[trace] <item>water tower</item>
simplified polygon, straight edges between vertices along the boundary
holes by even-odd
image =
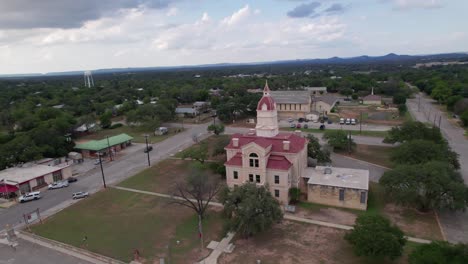
[[[85,87],[86,87],[90,88],[94,86],[94,82],[91,71],[85,71],[84,74],[84,79]]]

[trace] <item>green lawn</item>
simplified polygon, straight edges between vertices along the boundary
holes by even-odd
[[[125,133],[133,137],[133,142],[138,143],[145,143],[145,139],[144,135],[147,134],[149,135],[148,140],[149,143],[156,143],[162,141],[176,133],[176,130],[172,128],[169,129],[169,133],[165,135],[159,136],[155,136],[153,131],[149,131],[136,127],[123,126],[113,129],[105,129],[99,130],[88,135],[78,138],[78,141],[93,140],[99,140],[107,137],[108,136],[114,136],[123,133]],[[178,129],[181,130],[183,129]]]
[[[228,145],[229,143],[230,135],[229,135],[222,134],[217,136],[213,135],[204,140],[199,143],[201,144],[205,144],[207,145],[208,155],[208,159],[220,160],[225,161],[225,152],[224,147]],[[182,157],[185,150],[176,154],[175,157]],[[216,149],[220,149],[219,150],[218,154]],[[194,146],[191,147],[187,149],[190,149],[194,147]],[[221,150],[223,152],[220,154]]]
[[[369,145],[357,144],[354,150],[350,155],[346,152],[340,152],[340,154],[368,162],[386,167],[391,168],[394,166],[390,159],[391,154],[394,148],[393,147]]]
[[[198,223],[196,215],[189,209],[174,204],[170,204],[168,200],[152,196],[113,189],[108,189],[81,201],[60,212],[48,219],[42,224],[38,224],[32,227],[32,232],[41,236],[82,248],[127,262],[131,260],[134,249],[138,249],[142,257],[150,263],[161,258],[171,258],[171,263],[194,263],[209,254],[208,250],[201,251],[197,227]],[[220,212],[209,211],[204,222],[205,241],[218,240],[222,237],[222,221]],[[87,236],[87,242],[82,242],[83,236]]]

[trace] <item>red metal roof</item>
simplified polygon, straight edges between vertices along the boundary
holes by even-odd
[[[289,170],[289,169],[292,165],[292,164],[286,157],[279,155],[270,155],[269,160],[268,158],[267,168],[271,169],[282,170]]]
[[[275,110],[275,102],[273,98],[269,95],[264,95],[260,100],[258,103],[257,108],[257,110],[265,110],[265,109],[261,108],[264,106],[262,105],[266,105],[266,112],[267,111]]]
[[[269,169],[282,170],[289,170],[289,169],[292,165],[292,164],[286,157],[279,155],[270,155],[270,156],[267,163],[267,168]],[[232,157],[229,161],[225,162],[225,165],[230,166],[235,166],[242,167],[242,157],[241,153],[237,153],[236,155]]]
[[[260,137],[255,135],[251,135],[233,134],[231,138],[238,138],[239,140],[238,147],[234,147],[231,140],[229,144],[225,147],[228,149],[239,149],[248,144],[252,142],[264,148],[272,146],[272,152],[293,153],[297,153],[301,151],[307,145],[307,140],[304,138],[291,133],[281,133],[273,137]],[[289,141],[290,145],[289,150],[283,150],[283,141]]]

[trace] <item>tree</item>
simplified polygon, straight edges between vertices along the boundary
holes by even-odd
[[[400,115],[404,115],[407,111],[407,107],[406,104],[399,104],[398,107],[399,113]]]
[[[347,96],[348,99],[351,94],[352,96],[353,90],[349,88],[346,88],[340,91],[342,92],[339,92],[343,95]]]
[[[239,187],[235,187],[231,190],[226,188],[220,193],[220,199],[224,206],[224,212],[228,219],[228,227],[231,229],[236,231],[246,238],[268,229],[275,223],[279,222],[283,218],[283,214],[281,210],[278,202],[265,187],[257,187],[255,184],[247,183]]]
[[[353,246],[354,251],[357,256],[363,256],[379,258],[384,258],[388,257],[393,260],[402,255],[404,244],[405,246],[406,240],[404,234],[397,226],[391,225],[390,221],[382,216],[371,214],[361,214],[356,220],[353,231],[345,235],[345,239]]]
[[[182,152],[182,159],[190,158],[194,160],[199,161],[203,165],[208,156],[208,148],[207,144],[203,143],[199,143],[201,144],[196,144],[193,146],[187,149]]]
[[[431,141],[425,140],[411,140],[403,143],[399,146],[395,148],[391,155],[391,160],[399,164],[420,164],[435,160],[442,161],[446,162],[452,166],[456,169],[460,169],[460,165],[458,159],[458,153],[451,151],[449,147],[445,144],[437,144]]]
[[[453,111],[454,109],[455,104],[461,100],[463,100],[463,96],[459,95],[456,95],[448,97],[446,102],[447,104],[447,108],[449,111]]]
[[[468,126],[468,110],[465,110],[460,117],[460,120],[461,118],[463,124],[465,127]]]
[[[330,156],[330,152],[327,150],[322,148],[320,145],[318,138],[311,134],[307,134],[307,139],[309,140],[308,145],[308,157],[315,159],[319,162],[322,163],[326,163],[331,162]]]
[[[289,190],[290,202],[293,203],[297,203],[299,201],[301,193],[300,189],[295,187],[291,187]]]
[[[357,93],[353,93],[352,95],[352,99],[355,100],[359,99],[358,98],[358,94]]]
[[[347,132],[343,130],[329,130],[324,133],[323,138],[327,140],[329,145],[338,150],[344,150],[349,149],[347,150],[351,151],[355,145],[353,139],[349,136]]]
[[[452,90],[445,82],[439,81],[436,85],[436,87],[432,90],[431,95],[432,97],[440,102],[445,102],[447,98],[451,96],[452,92]]]
[[[109,111],[107,111],[101,115],[100,118],[100,123],[102,128],[107,128],[111,126],[112,120],[111,122],[112,113]]]
[[[212,200],[218,193],[221,187],[220,182],[204,173],[200,166],[194,166],[186,180],[181,182],[176,183],[175,196],[179,196],[177,198],[173,198],[171,202],[177,204],[187,207],[195,211],[198,216],[198,225],[202,250],[204,247],[202,221],[205,215],[206,210]]]
[[[393,103],[397,105],[404,104],[406,103],[406,96],[404,94],[398,93],[400,94],[395,94],[393,97]]]
[[[226,136],[222,136],[217,138],[212,152],[212,156],[215,156],[226,153],[224,148],[230,143],[230,138]]]
[[[415,139],[429,140],[438,143],[444,143],[445,141],[440,131],[437,127],[430,127],[423,123],[419,122],[407,121],[402,126],[398,127],[394,127],[390,130],[388,134],[384,140],[384,142],[388,143],[392,143],[409,141]]]
[[[453,264],[463,264],[468,263],[468,245],[462,244],[453,245],[447,242],[443,241],[434,241],[429,244],[422,244],[418,246],[415,250],[413,250],[409,256],[409,264],[444,264],[448,263]]]
[[[424,164],[414,165],[402,165],[398,166],[393,170],[385,172],[379,181],[390,198],[399,204],[416,207],[419,211],[427,211],[431,209],[445,209],[458,210],[463,209],[467,206],[468,200],[468,192],[463,182],[461,175],[445,163],[438,161],[432,161]]]
[[[225,128],[223,124],[212,124],[208,126],[207,130],[214,133],[216,135],[218,135],[224,132]]]

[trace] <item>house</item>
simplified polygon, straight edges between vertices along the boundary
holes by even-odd
[[[326,115],[329,114],[338,101],[338,97],[337,97],[333,95],[327,94],[322,96],[313,98],[311,110],[317,113]]]
[[[309,91],[312,96],[318,96],[322,95],[327,94],[327,87],[304,87],[305,92],[306,91]]]
[[[318,166],[314,168],[307,168],[303,178],[304,184],[301,186],[306,186],[307,200],[311,202],[333,206],[362,210],[367,210],[367,204],[369,185],[369,171],[367,170]]]
[[[373,87],[371,93],[371,94],[366,96],[362,98],[362,103],[366,105],[381,105],[382,103],[382,97],[378,95],[374,95]]]
[[[315,168],[307,167],[307,139],[301,136],[300,131],[292,133],[279,133],[278,118],[279,107],[266,83],[263,92],[263,96],[257,104],[257,127],[246,134],[234,134],[226,148],[227,159],[225,163],[226,171],[226,182],[228,187],[232,188],[248,182],[261,186],[267,187],[274,197],[282,204],[287,205],[290,199],[289,192],[291,188],[299,188],[306,196],[308,200],[323,204],[362,209],[367,207],[368,171],[342,168],[332,170],[330,174],[328,168],[325,177],[321,167]],[[338,197],[333,191],[329,196],[322,197],[322,190],[329,188],[338,190]],[[361,196],[365,198],[365,204],[356,204],[356,196],[360,202]],[[338,179],[329,179],[333,176]],[[315,197],[318,191],[319,198]],[[360,193],[364,192],[365,196]]]
[[[132,137],[124,133],[118,135],[110,137],[105,138],[100,140],[93,140],[80,144],[75,145],[75,149],[79,150],[83,157],[84,158],[90,158],[97,157],[99,152],[101,152],[105,155],[109,156],[113,153],[117,152],[131,145]]]
[[[58,162],[52,162],[48,164],[43,164],[27,163],[17,167],[10,168],[0,171],[0,180],[3,184],[0,187],[0,193],[8,192],[8,195],[14,194],[18,196],[24,193],[46,189],[49,184],[66,179],[72,176],[71,162],[60,162],[63,160],[53,160]]]
[[[198,115],[199,115],[199,111],[196,109],[192,107],[177,107],[175,110],[176,115],[180,117],[194,117]]]
[[[207,112],[210,106],[211,105],[207,102],[203,101],[197,101],[193,103],[193,108],[197,110],[199,113],[203,113]]]
[[[278,115],[280,119],[293,118],[295,119],[300,118],[305,118],[307,114],[311,112],[311,104],[312,100],[309,91],[271,91],[270,93],[277,105]]]

